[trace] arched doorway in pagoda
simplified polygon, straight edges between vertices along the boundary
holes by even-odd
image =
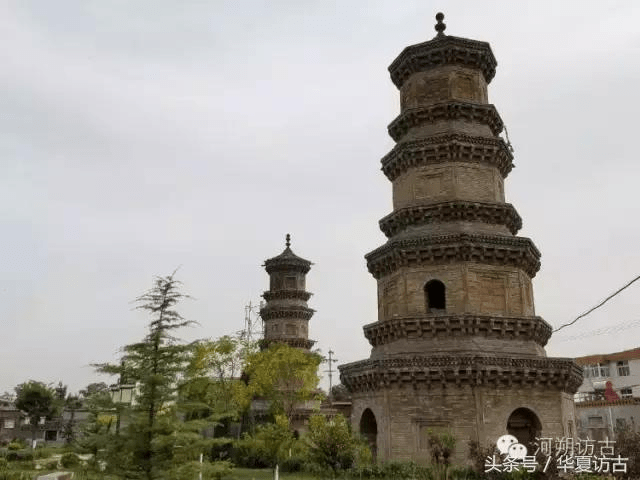
[[[532,445],[534,442],[536,437],[540,437],[542,428],[541,423],[536,414],[531,410],[527,408],[521,407],[512,412],[507,422],[507,432],[517,438],[519,443],[526,445]]]
[[[368,407],[363,413],[360,420],[360,433],[367,441],[371,450],[374,461],[376,459],[377,451],[377,424],[375,416],[371,410]]]

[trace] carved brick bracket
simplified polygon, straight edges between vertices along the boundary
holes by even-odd
[[[315,310],[307,307],[295,306],[284,306],[272,307],[268,306],[260,310],[260,313],[263,320],[268,320],[286,318],[290,318],[308,320],[313,316]]]
[[[477,221],[489,224],[506,226],[514,236],[522,226],[522,220],[512,204],[504,204],[458,201],[452,201],[428,205],[411,206],[396,210],[379,221],[380,228],[388,238],[411,226],[458,221]]]
[[[365,336],[373,347],[388,344],[399,339],[434,338],[470,336],[480,336],[488,338],[531,340],[544,347],[551,336],[552,328],[547,322],[540,317],[500,317],[487,315],[465,314],[454,314],[452,315],[422,316],[400,316],[387,320],[368,324],[363,327]]]
[[[405,81],[414,73],[428,70],[434,67],[446,65],[456,65],[481,70],[487,83],[490,83],[495,75],[497,62],[488,43],[452,36],[442,36],[419,44],[406,47],[388,68],[392,81],[400,89]]]
[[[308,301],[312,294],[308,292],[301,290],[272,290],[268,291],[265,291],[262,296],[267,302],[274,300],[295,299],[303,300],[304,301]]]
[[[352,392],[374,391],[397,386],[424,386],[429,388],[438,383],[444,388],[448,386],[481,385],[492,387],[533,386],[555,389],[574,394],[582,383],[582,370],[571,359],[490,357],[472,356],[452,356],[427,356],[378,360],[368,360],[339,366],[341,382]]]
[[[278,338],[262,339],[258,342],[260,349],[264,350],[273,344],[279,344],[277,343],[285,344],[293,348],[300,348],[310,350],[316,341],[306,339],[298,338],[289,338],[281,337],[283,338]]]
[[[448,134],[433,136],[423,139],[398,143],[381,161],[383,172],[391,182],[410,168],[434,164],[457,162],[464,162],[487,165],[497,167],[504,179],[513,168],[513,156],[506,144],[501,138],[478,137],[461,134]]]
[[[280,258],[276,257],[265,261],[264,266],[268,274],[278,271],[299,272],[304,274],[308,273],[312,264],[310,262],[300,258]]]
[[[503,123],[495,107],[490,104],[479,104],[456,101],[447,102],[407,109],[402,112],[388,127],[389,134],[397,143],[411,128],[422,125],[435,123],[441,121],[462,120],[487,125],[495,136],[499,135],[503,128]]]
[[[540,268],[540,253],[530,239],[522,237],[514,237],[468,234],[431,236],[412,239],[390,240],[384,245],[366,255],[367,265],[370,272],[376,279],[393,272],[402,267],[409,266],[431,264],[441,264],[470,261],[501,266],[510,266],[523,269],[532,279]]]

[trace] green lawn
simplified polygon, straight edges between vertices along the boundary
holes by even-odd
[[[273,480],[273,469],[258,469],[234,468],[233,472],[230,476],[224,477],[224,480]],[[315,480],[318,478],[310,474],[296,473],[284,473],[280,472],[279,477],[284,480]]]

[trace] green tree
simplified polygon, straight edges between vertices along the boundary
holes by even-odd
[[[250,355],[246,369],[249,380],[250,391],[254,394],[269,400],[273,414],[283,413],[290,422],[297,407],[302,403],[318,397],[318,367],[323,359],[317,352],[307,352],[279,343],[271,345],[268,349]]]
[[[331,390],[331,397],[334,402],[339,402],[350,401],[352,400],[352,396],[347,387],[340,383],[333,386]]]
[[[80,433],[76,443],[80,451],[93,454],[93,462],[104,461],[102,454],[110,444],[115,428],[116,419],[114,414],[115,410],[108,387],[104,383],[100,384],[90,384],[86,389],[80,391],[82,398],[83,406],[88,410],[88,419],[80,426]],[[93,385],[97,385],[99,388],[89,388]]]
[[[83,404],[79,396],[75,395],[68,395],[65,400],[64,409],[69,412],[69,417],[68,421],[64,423],[62,433],[63,438],[65,438],[65,443],[71,444],[75,441],[77,433],[75,423],[75,415],[78,410],[82,408]]]
[[[31,380],[15,387],[16,395],[15,407],[26,413],[30,421],[32,433],[32,441],[35,442],[39,422],[42,417],[50,419],[55,410],[55,395],[53,390],[43,383]]]
[[[231,420],[238,420],[249,407],[251,400],[251,393],[246,383],[240,378],[245,366],[248,355],[256,351],[256,343],[247,341],[241,337],[235,336],[224,336],[215,340],[206,340],[195,343],[185,379],[180,392],[185,404],[190,403],[192,410],[186,418],[209,418],[216,421]]]
[[[91,397],[95,394],[101,392],[109,392],[109,386],[104,382],[95,382],[89,384],[83,389],[79,390],[79,396],[83,399],[87,399]]]
[[[179,343],[172,334],[175,330],[195,323],[184,319],[175,308],[178,303],[189,296],[180,292],[180,284],[173,273],[167,277],[156,277],[153,288],[136,299],[138,309],[150,313],[149,334],[140,342],[123,347],[122,361],[119,365],[109,364],[97,365],[98,370],[105,373],[124,375],[128,382],[137,382],[138,393],[126,421],[126,425],[111,445],[110,449],[115,460],[111,464],[118,474],[127,478],[143,478],[149,480],[167,477],[175,466],[174,457],[178,448],[190,450],[193,461],[198,456],[197,449],[202,448],[198,431],[203,428],[202,423],[192,424],[188,428],[179,422],[177,400],[178,384],[187,365],[190,346]]]

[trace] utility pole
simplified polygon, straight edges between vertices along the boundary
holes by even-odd
[[[250,301],[249,304],[245,306],[245,311],[244,328],[241,335],[250,341],[254,339],[254,337],[262,337],[263,331],[260,324],[261,322],[261,318],[259,312],[263,305],[261,301],[259,306],[253,305]]]
[[[326,356],[324,360],[329,366],[328,370],[324,371],[329,373],[329,402],[331,406],[332,404],[332,375],[335,370],[332,369],[332,364],[337,362],[339,360],[335,358],[332,356],[336,353],[329,349],[328,354],[328,359]]]

